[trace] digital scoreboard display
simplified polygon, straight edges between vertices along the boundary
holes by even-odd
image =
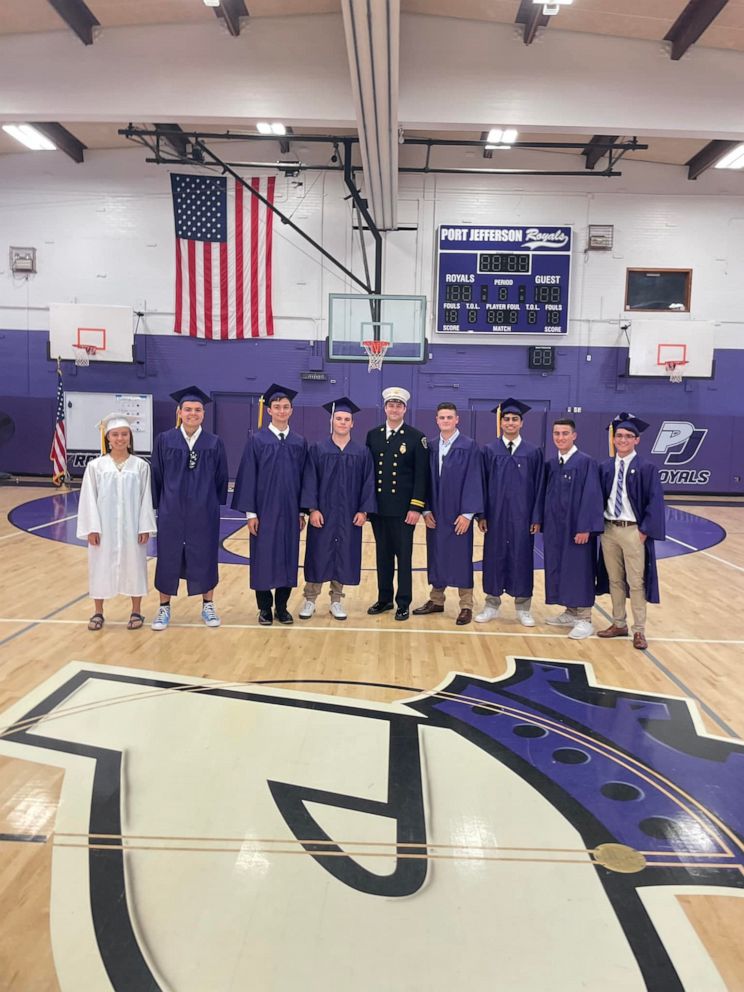
[[[499,226],[493,227],[443,226],[438,231],[437,331],[444,333],[530,333],[566,334],[568,328],[568,312],[572,231],[570,227]]]

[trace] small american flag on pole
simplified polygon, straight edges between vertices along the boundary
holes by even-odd
[[[176,240],[175,332],[205,339],[238,339],[274,335],[272,303],[272,246],[273,212],[231,177],[171,174],[171,182]],[[270,202],[274,201],[275,177],[252,178],[249,184]]]
[[[57,373],[58,377],[57,386],[55,421],[55,427],[50,455],[53,466],[52,482],[58,487],[63,483],[67,474],[67,460],[64,396],[63,381],[61,371],[58,367]]]

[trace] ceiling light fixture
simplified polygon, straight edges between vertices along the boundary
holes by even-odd
[[[550,16],[556,15],[559,11],[561,6],[573,4],[573,0],[552,0],[548,3],[545,3],[545,0],[533,0],[533,4],[543,6],[543,15]]]
[[[714,167],[718,169],[740,169],[744,168],[744,143],[738,145],[719,160]]]
[[[204,4],[209,7],[218,7],[220,4],[220,0],[203,0]]]
[[[517,130],[512,128],[504,129],[496,128],[492,128],[488,133],[486,140],[487,141],[486,148],[490,150],[498,148],[501,149],[510,147],[517,140],[518,134]]]
[[[287,128],[283,123],[277,122],[270,122],[260,121],[256,123],[256,128],[259,134],[266,135],[284,136],[287,132]]]
[[[2,126],[2,129],[13,138],[32,150],[57,150],[56,145],[46,137],[30,125],[26,124],[9,124]]]

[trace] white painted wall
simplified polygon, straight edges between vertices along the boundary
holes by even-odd
[[[687,182],[684,169],[622,161],[619,179],[538,177],[400,176],[399,223],[417,223],[417,230],[393,232],[386,237],[385,291],[433,296],[435,228],[442,223],[573,225],[575,233],[571,299],[571,328],[566,345],[624,345],[619,326],[627,266],[692,267],[692,314],[679,317],[716,322],[716,347],[744,347],[744,175],[710,171],[696,183]],[[0,157],[0,328],[46,330],[50,302],[122,303],[147,312],[144,333],[167,334],[171,332],[173,301],[173,230],[167,168],[144,163],[145,152],[136,150],[87,153],[81,167],[57,153],[14,154]],[[278,337],[301,339],[325,337],[328,292],[353,292],[348,280],[284,225],[275,224],[275,307]],[[290,179],[278,179],[277,205],[356,272],[362,274],[357,238],[341,179],[335,174],[304,173],[302,187]],[[36,247],[39,272],[28,279],[12,277],[7,267],[9,245]],[[609,253],[585,252],[588,223],[615,224],[615,249]],[[578,159],[536,151],[532,164],[541,168],[573,168]],[[499,346],[509,341],[474,335],[467,340]],[[414,163],[421,150],[403,148],[402,163]],[[452,336],[429,336],[439,343],[453,344]],[[446,164],[447,152],[437,151],[437,161]],[[473,158],[473,167],[483,166],[483,158]]]

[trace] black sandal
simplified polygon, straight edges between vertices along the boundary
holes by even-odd
[[[92,631],[99,631],[103,627],[104,623],[104,615],[100,613],[96,613],[91,616],[88,622],[88,629]]]
[[[128,630],[134,630],[142,628],[145,619],[143,615],[132,611],[127,627]]]

